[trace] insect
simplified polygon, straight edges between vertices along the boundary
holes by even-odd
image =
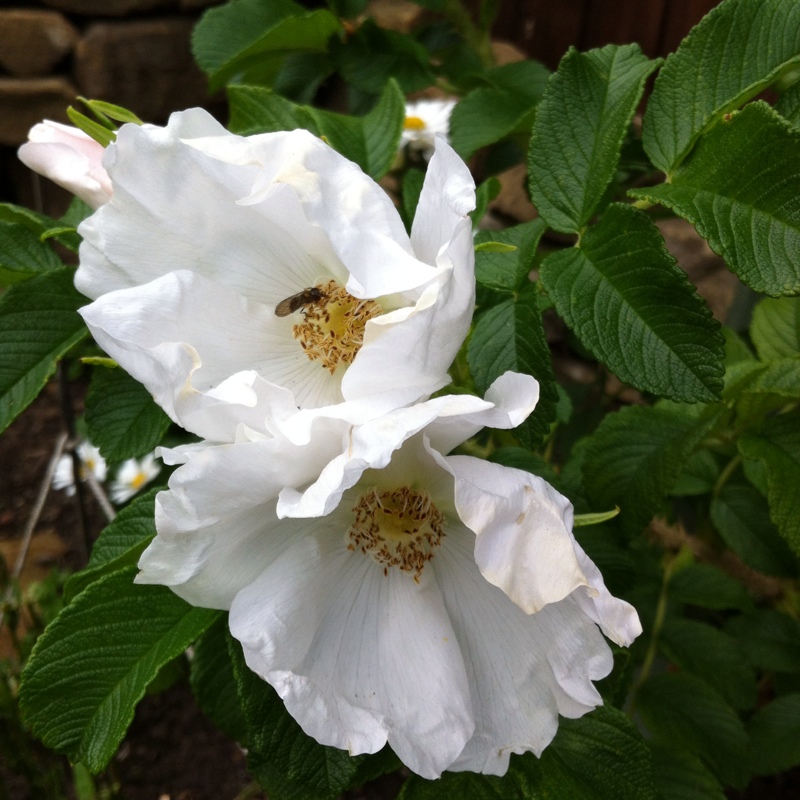
[[[303,290],[281,301],[275,308],[275,314],[279,317],[284,317],[290,315],[304,306],[315,303],[323,299],[326,295],[320,288],[312,287]]]

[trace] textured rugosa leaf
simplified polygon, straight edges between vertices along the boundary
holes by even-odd
[[[794,693],[776,698],[757,712],[748,723],[748,732],[750,739],[750,745],[748,749],[750,765],[755,774],[764,775],[781,772],[800,765],[800,693]]]
[[[235,75],[245,73],[254,68],[260,73],[269,72],[268,65],[271,60],[279,60],[289,53],[324,51],[329,38],[341,28],[341,24],[331,12],[324,9],[309,11],[290,0],[270,0],[269,4],[258,0],[235,0],[220,7],[209,10],[194,29],[192,39],[192,51],[199,65],[210,77],[211,91],[221,88],[227,80]],[[277,62],[272,69],[277,71]]]
[[[113,521],[103,530],[93,546],[88,565],[82,570],[71,575],[66,584],[64,594],[65,600],[69,602],[90,584],[104,576],[125,567],[136,564],[147,543],[156,535],[155,520],[155,499],[158,489],[154,489],[134,499],[129,505],[122,509]]]
[[[562,232],[577,232],[586,225],[598,208],[615,173],[626,131],[642,95],[645,81],[658,64],[646,58],[637,45],[609,46],[582,54],[572,48],[562,60],[556,73],[551,77],[544,97],[537,110],[530,146],[529,161],[530,190],[532,201],[548,225]]]
[[[480,87],[468,93],[454,108],[450,121],[450,140],[455,150],[464,158],[468,158],[480,148],[499,141],[524,126],[529,129],[531,124],[530,118],[543,94],[549,73],[544,66],[533,60],[506,65],[489,70],[483,77],[493,85]]]
[[[720,695],[700,679],[684,674],[664,674],[650,678],[642,688],[637,698],[637,707],[647,727],[660,743],[698,755],[722,782],[741,789],[747,784],[749,773],[746,764],[747,734],[739,717]]]
[[[596,224],[586,231],[578,247],[557,251],[546,258],[540,267],[540,278],[560,315],[590,350],[625,382],[639,389],[679,401],[690,402],[715,400],[722,388],[724,342],[718,324],[683,272],[665,248],[661,235],[646,215],[628,206],[614,203]]]
[[[754,310],[750,334],[760,358],[764,360],[770,360],[800,355],[800,298],[784,298],[776,299],[768,298],[761,301]]]
[[[121,369],[107,369],[99,368],[94,373],[86,402],[86,420],[89,437],[108,461],[119,462],[129,458],[141,456],[152,451],[160,442],[170,423],[170,419],[154,401],[146,389]]]
[[[587,490],[594,507],[603,508],[616,504],[622,509],[619,519],[622,528],[630,535],[637,535],[651,518],[677,479],[685,462],[702,439],[708,423],[688,416],[647,407],[631,406],[605,417],[591,439],[584,459],[583,470]]]
[[[517,438],[527,446],[534,447],[547,435],[551,423],[555,420],[557,396],[550,353],[545,337],[535,289],[531,283],[516,296],[503,301],[482,314],[475,325],[467,350],[467,358],[478,393],[483,393],[495,379],[510,369],[536,377],[540,384],[540,397],[535,410],[515,431]]]
[[[0,252],[0,285],[11,285],[62,266],[61,262],[48,243],[43,243],[37,235],[24,223],[6,222],[0,219],[0,241],[2,245]]]
[[[671,182],[630,192],[634,196],[665,205],[689,221],[745,284],[756,290],[773,296],[800,293],[800,161],[800,130],[791,126],[765,103],[758,101],[729,116],[701,139],[689,160],[673,174]]]
[[[131,567],[108,576],[91,585],[66,607],[39,638],[23,673],[20,691],[20,708],[29,727],[50,748],[68,755],[74,761],[82,761],[93,773],[102,770],[114,754],[133,718],[135,707],[161,667],[183,652],[211,623],[219,612],[191,607],[165,587],[134,585],[135,567]]]
[[[739,450],[745,458],[761,461],[766,468],[768,483],[768,499],[771,518],[794,552],[800,556],[800,459],[800,415],[795,411],[768,418],[757,433],[747,433],[739,441]]]
[[[55,370],[57,362],[67,351],[87,335],[87,330],[76,310],[88,301],[74,289],[73,282],[74,269],[65,268],[51,271],[10,288],[0,298],[0,433],[35,398]]]
[[[699,136],[723,116],[757,95],[784,71],[800,60],[800,5],[794,0],[726,0],[713,9],[692,31],[675,53],[667,59],[656,80],[644,119],[643,144],[653,164],[670,175],[688,153]]]
[[[546,800],[655,800],[650,753],[643,739],[622,712],[610,707],[602,707],[579,719],[561,719],[557,736],[538,759],[529,754],[520,757],[512,756],[508,772],[502,777],[446,772],[439,781],[427,781],[414,776],[404,785],[398,800]]]

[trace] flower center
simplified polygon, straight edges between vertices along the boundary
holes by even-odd
[[[413,573],[414,580],[418,582],[425,564],[433,558],[433,550],[439,546],[444,535],[444,516],[431,501],[427,492],[414,490],[406,486],[390,491],[381,491],[375,489],[361,496],[353,509],[355,520],[347,535],[349,550],[371,555],[378,563],[384,565],[384,575],[388,575],[388,567],[396,567],[405,572]]]
[[[313,361],[320,361],[322,366],[333,374],[341,363],[351,364],[363,342],[366,322],[382,314],[382,309],[375,300],[361,300],[354,297],[332,280],[314,287],[322,294],[320,298],[302,307],[303,321],[293,326],[292,331],[308,358]]]
[[[404,129],[409,130],[417,130],[415,131],[423,130],[427,127],[425,122],[421,118],[414,116],[407,116],[404,121]]]

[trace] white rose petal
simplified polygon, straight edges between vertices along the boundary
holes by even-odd
[[[484,424],[509,427],[531,411],[539,391],[534,379],[508,374],[494,383],[488,400],[465,396],[438,397],[356,427],[339,418],[315,417],[306,445],[240,428],[234,444],[189,446],[171,458],[180,465],[157,502],[157,535],[140,560],[139,582],[164,584],[195,605],[228,609],[232,634],[241,641],[248,666],[274,687],[304,731],[322,743],[357,753],[374,753],[387,742],[410,769],[429,779],[448,769],[504,774],[512,752],[541,752],[554,737],[560,715],[577,718],[603,702],[593,684],[612,670],[612,655],[600,631],[627,643],[641,631],[635,609],[607,592],[598,571],[573,539],[571,505],[550,486],[526,473],[446,452]]]
[[[410,238],[386,193],[357,167],[308,132],[301,130],[245,137],[228,134],[211,120],[203,137],[203,111],[174,114],[167,127],[123,125],[105,160],[114,186],[114,199],[81,224],[82,244],[76,286],[96,301],[81,311],[95,338],[131,375],[144,384],[173,419],[204,438],[230,442],[237,420],[259,429],[257,417],[284,420],[299,409],[309,412],[295,421],[297,442],[307,435],[317,410],[339,404],[337,415],[356,423],[430,395],[448,382],[447,370],[468,332],[474,303],[474,256],[468,212],[475,206],[474,183],[465,165],[442,139],[431,161]],[[315,319],[324,317],[320,330],[333,330],[331,344],[316,344]],[[314,297],[283,316],[275,315],[291,298]],[[225,420],[224,403],[237,406]]]

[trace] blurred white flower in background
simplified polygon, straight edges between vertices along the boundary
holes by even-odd
[[[430,159],[434,151],[436,134],[442,134],[449,142],[449,124],[451,113],[458,101],[454,100],[423,99],[406,104],[406,113],[400,143],[400,148],[408,148],[421,154],[426,160]]]
[[[81,469],[80,480],[86,480],[86,472],[91,473],[98,482],[103,482],[107,474],[107,463],[96,447],[87,441],[83,441],[77,445],[76,451],[81,463]],[[64,490],[69,497],[75,494],[75,484],[72,455],[66,454],[59,458],[53,475],[52,484],[54,489]]]
[[[377,752],[387,743],[411,770],[429,779],[446,769],[505,774],[511,752],[541,752],[555,735],[559,715],[577,718],[603,702],[592,682],[608,675],[614,660],[600,629],[619,644],[628,644],[642,631],[634,608],[609,594],[599,573],[572,536],[572,508],[568,500],[535,475],[465,456],[446,455],[485,425],[505,429],[521,423],[536,403],[539,388],[534,378],[507,372],[488,390],[486,400],[468,395],[443,396],[391,412],[341,435],[317,417],[310,442],[302,445],[242,428],[235,444],[194,444],[163,453],[168,463],[181,463],[156,501],[157,535],[140,559],[138,582],[164,584],[193,605],[230,610],[230,631],[241,641],[248,666],[274,687],[304,731],[320,742],[357,754]]]
[[[81,311],[96,341],[149,391],[174,421],[205,439],[231,441],[240,422],[260,430],[267,414],[276,426],[299,408],[309,411],[340,403],[340,415],[355,423],[426,397],[449,382],[448,370],[469,329],[474,305],[474,256],[469,213],[475,206],[474,182],[465,164],[442,140],[430,162],[410,237],[391,201],[376,182],[318,138],[303,130],[244,137],[231,135],[202,109],[173,114],[167,127],[123,125],[104,160],[114,186],[114,198],[79,226],[83,240],[75,285],[95,302]]]
[[[122,504],[131,498],[158,475],[162,467],[156,460],[155,453],[150,453],[140,459],[132,458],[125,461],[119,466],[109,491],[112,501],[118,504]]]
[[[46,120],[32,127],[28,135],[29,141],[19,148],[18,156],[25,165],[69,191],[95,209],[107,203],[112,193],[111,181],[102,163],[105,148],[78,128]]]

